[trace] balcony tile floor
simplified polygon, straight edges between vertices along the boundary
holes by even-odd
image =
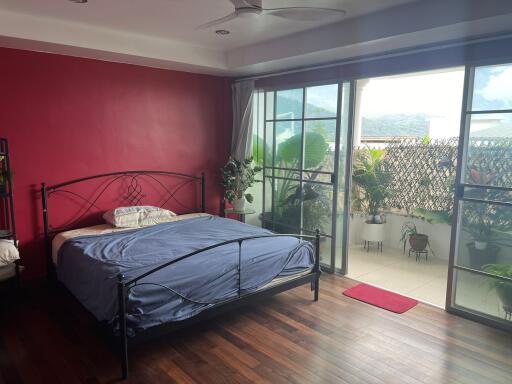
[[[372,285],[414,298],[422,302],[445,308],[445,303],[448,265],[448,261],[430,256],[426,262],[424,255],[418,263],[414,256],[409,257],[400,250],[396,249],[384,249],[382,253],[375,248],[371,248],[369,252],[361,246],[354,246],[349,249],[348,268],[347,277]]]

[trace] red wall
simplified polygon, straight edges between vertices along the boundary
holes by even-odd
[[[45,275],[45,257],[42,236],[42,225],[39,188],[42,181],[52,184],[74,178],[106,172],[134,169],[166,170],[196,174],[205,171],[207,178],[207,210],[218,214],[221,191],[218,186],[218,171],[227,159],[231,134],[230,81],[223,78],[56,55],[0,48],[0,136],[9,139],[14,173],[14,191],[18,237],[21,245],[22,264],[26,267],[25,279]]]

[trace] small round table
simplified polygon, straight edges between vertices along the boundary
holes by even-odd
[[[231,214],[233,214],[238,215],[239,219],[240,222],[245,223],[245,216],[249,214],[254,214],[256,211],[253,209],[249,208],[245,208],[242,210],[236,210],[233,208],[227,208],[223,211],[226,217]]]

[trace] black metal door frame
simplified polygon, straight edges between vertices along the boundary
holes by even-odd
[[[333,195],[332,202],[332,214],[331,235],[321,234],[331,240],[331,252],[329,264],[322,263],[322,269],[327,272],[334,273],[335,271],[344,274],[346,270],[348,231],[348,227],[350,196],[350,177],[347,177],[351,172],[352,142],[353,132],[354,81],[340,81],[298,86],[289,89],[302,88],[303,94],[302,98],[303,106],[301,124],[301,167],[297,169],[289,169],[299,172],[300,176],[298,180],[301,189],[303,185],[303,174],[308,171],[303,169],[305,144],[305,122],[309,120],[323,120],[316,118],[305,118],[306,94],[307,87],[331,84],[338,84],[334,163],[333,172],[315,171],[313,172],[330,176],[330,183],[314,181],[319,184],[328,185],[332,188]],[[265,163],[268,155],[264,154],[263,179],[263,206],[265,212],[266,202],[266,182],[269,178],[271,184],[272,194],[271,198],[274,202],[275,181],[280,178],[274,173],[281,168],[275,166],[274,158],[276,151],[275,125],[277,121],[273,115],[273,119],[267,119],[267,92],[273,92],[273,109],[275,114],[277,99],[277,91],[285,89],[266,89],[264,93],[263,108],[264,124],[264,143],[267,143],[267,123],[273,124],[272,153],[272,164]],[[345,161],[345,174],[343,223],[342,240],[342,269],[336,269],[336,248],[338,199],[339,177],[339,164],[342,138],[347,140],[346,146],[347,151]],[[343,87],[344,83],[350,83],[350,95],[348,127],[344,128],[341,124],[342,119]],[[300,220],[300,234],[307,234],[311,231],[303,229],[303,203],[301,199]],[[341,134],[343,129],[348,129],[343,138]],[[273,208],[271,222],[275,224]],[[284,119],[278,122],[292,121]],[[268,149],[265,144],[264,149]]]
[[[498,190],[512,192],[512,188],[502,187],[487,186],[465,183],[463,179],[466,171],[466,163],[470,133],[470,119],[473,114],[485,113],[471,110],[475,70],[479,65],[465,65],[465,73],[461,119],[456,172],[454,202],[451,234],[446,301],[446,310],[451,313],[483,323],[491,326],[501,328],[509,331],[512,330],[512,323],[492,317],[489,315],[467,308],[463,308],[455,304],[456,288],[456,277],[457,271],[464,271],[479,275],[507,281],[512,281],[511,279],[504,278],[490,274],[484,271],[478,270],[460,265],[456,264],[456,258],[459,247],[459,234],[462,229],[461,222],[461,202],[466,201],[487,204],[495,204],[512,207],[512,202],[507,202],[503,201],[497,202],[484,199],[479,199],[465,196],[465,192],[466,188],[485,190]],[[499,111],[484,111],[487,113],[512,113],[512,110],[501,110]],[[505,63],[487,63],[484,65],[496,65]]]

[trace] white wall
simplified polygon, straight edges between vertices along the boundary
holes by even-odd
[[[409,222],[413,222],[416,226],[419,232],[429,236],[430,245],[434,252],[436,257],[440,259],[448,260],[449,256],[450,239],[451,235],[451,226],[446,224],[431,224],[423,220],[395,214],[388,213],[386,216],[386,238],[383,244],[384,249],[392,249],[398,252],[403,252],[403,245],[399,242],[401,235],[401,228],[404,223]],[[350,245],[359,245],[362,243],[361,234],[362,225],[364,222],[364,218],[362,215],[354,214],[350,221],[349,232]]]

